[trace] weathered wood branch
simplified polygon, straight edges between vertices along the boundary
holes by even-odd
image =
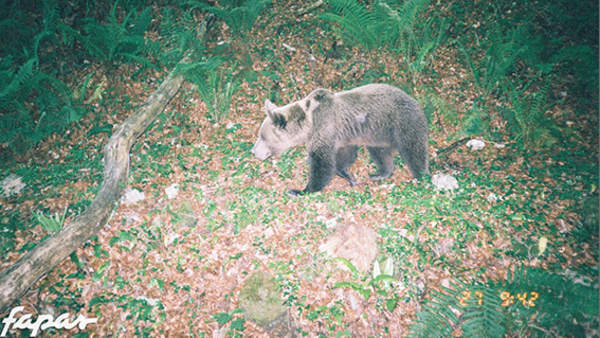
[[[117,206],[127,184],[129,171],[129,151],[137,139],[164,109],[169,102],[178,91],[185,79],[183,74],[172,71],[160,86],[142,105],[138,110],[119,126],[105,147],[104,152],[105,167],[103,181],[97,195],[89,207],[69,224],[24,255],[11,266],[0,273],[0,313],[7,311],[10,305],[24,294],[38,280],[65,259],[83,243],[101,230],[106,224]],[[197,38],[205,44],[207,34],[215,20],[211,13],[201,23],[198,29]],[[190,57],[186,56],[181,62],[189,63]]]
[[[298,15],[303,15],[308,13],[323,5],[324,3],[324,1],[323,0],[319,0],[305,8],[298,10]]]

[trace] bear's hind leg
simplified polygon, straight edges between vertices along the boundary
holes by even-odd
[[[307,186],[304,190],[291,189],[287,192],[293,196],[297,196],[320,191],[331,181],[335,173],[335,157],[334,150],[329,147],[321,147],[309,152],[309,178]]]
[[[339,148],[336,157],[336,173],[341,177],[347,180],[350,184],[350,186],[355,186],[356,182],[352,176],[347,170],[355,161],[357,157],[357,146],[348,146]]]
[[[378,170],[377,174],[370,176],[373,181],[380,181],[386,179],[391,176],[394,170],[394,153],[393,148],[389,147],[367,147],[371,157],[377,166]]]

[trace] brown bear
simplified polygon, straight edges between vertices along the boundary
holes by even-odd
[[[305,98],[282,107],[277,107],[268,100],[264,101],[267,115],[259,130],[259,137],[251,151],[261,161],[273,156],[279,157],[287,149],[306,143],[310,170],[308,184],[304,190],[289,189],[290,195],[299,195],[320,191],[330,182],[335,173],[349,181],[351,186],[355,185],[355,180],[347,170],[356,160],[358,146],[365,146],[378,169],[377,174],[371,176],[372,180],[382,180],[388,178],[394,171],[394,153],[399,152],[414,177],[418,179],[425,174],[429,174],[428,161],[428,123],[422,108],[414,99],[401,90],[392,86],[383,84],[370,84],[346,91],[334,93],[324,89],[316,89]]]

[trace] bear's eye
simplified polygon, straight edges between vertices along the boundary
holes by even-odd
[[[261,134],[260,137],[261,140],[266,143],[272,142],[273,136],[278,137],[277,133],[274,130],[272,134],[270,134],[267,138],[267,134]]]
[[[269,136],[274,136],[276,138],[280,138],[281,136],[281,132],[279,128],[275,128],[274,130],[273,128],[271,135]]]

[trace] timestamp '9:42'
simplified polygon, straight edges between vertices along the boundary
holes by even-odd
[[[533,307],[536,306],[535,302],[539,297],[539,293],[534,291],[518,293],[514,295],[507,291],[503,291],[499,296],[503,302],[502,302],[500,306],[507,307],[518,301],[522,303],[523,306]],[[477,300],[477,305],[483,305],[483,292],[479,291],[461,291],[462,297],[459,298],[460,305],[465,306],[470,305],[466,302],[473,297]]]

